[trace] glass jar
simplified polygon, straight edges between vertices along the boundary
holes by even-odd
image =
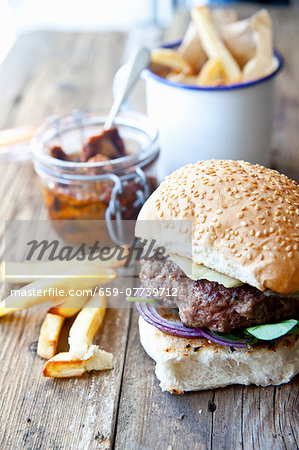
[[[83,145],[87,142],[89,138],[97,135],[101,132],[106,117],[75,111],[71,115],[59,118],[49,118],[38,131],[32,143],[34,167],[41,180],[45,202],[49,219],[53,221],[62,220],[105,220],[111,239],[118,244],[123,244],[122,220],[135,220],[144,202],[157,186],[156,174],[156,164],[159,153],[157,130],[152,126],[146,117],[140,114],[132,113],[121,114],[116,119],[114,124],[117,128],[124,142],[128,155],[107,161],[87,162],[76,161],[75,156],[79,154]],[[60,146],[72,161],[66,161],[52,157],[50,153],[54,146]]]

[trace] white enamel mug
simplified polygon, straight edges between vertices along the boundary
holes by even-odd
[[[274,54],[277,61],[277,68],[273,73],[259,80],[230,86],[205,87],[186,85],[170,81],[155,74],[148,69],[142,73],[145,80],[147,115],[159,131],[161,151],[158,167],[158,177],[162,179],[179,167],[199,160],[214,159],[241,159],[267,166],[270,146],[273,117],[274,85],[275,78],[282,67],[283,63],[281,55],[275,50]],[[174,48],[178,46],[179,42],[164,46],[164,48]]]

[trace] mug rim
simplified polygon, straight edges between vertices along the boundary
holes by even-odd
[[[284,65],[284,61],[282,56],[280,52],[275,48],[274,49],[273,53],[278,62],[277,68],[270,74],[264,77],[244,83],[240,83],[228,85],[214,86],[204,86],[190,85],[177,82],[169,80],[158,75],[153,72],[148,68],[145,69],[145,73],[152,78],[157,81],[163,84],[173,87],[190,90],[205,91],[229,91],[238,89],[242,89],[254,86],[263,82],[265,82],[275,77],[280,71]],[[174,42],[161,45],[160,48],[171,49],[177,47],[181,44],[182,40],[179,40]]]

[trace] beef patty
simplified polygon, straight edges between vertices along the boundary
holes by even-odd
[[[229,332],[237,328],[241,328],[273,322],[294,317],[299,304],[298,299],[266,295],[257,289],[246,284],[236,288],[226,288],[221,284],[204,280],[194,281],[187,277],[184,273],[176,264],[169,260],[159,261],[152,259],[141,263],[140,279],[143,287],[149,288],[151,292],[155,288],[169,288],[169,292],[165,291],[155,298],[166,307],[178,307],[181,321],[186,327],[205,327],[216,332]],[[166,292],[172,293],[173,288],[177,291],[175,296],[166,296]]]

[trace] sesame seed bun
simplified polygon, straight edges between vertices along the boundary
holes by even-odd
[[[187,257],[187,238],[186,233],[178,232],[175,239],[150,235],[148,230],[145,234],[141,222],[145,220],[166,221],[180,220],[184,221],[192,219],[192,259],[196,264],[201,264],[263,290],[269,289],[282,294],[290,294],[299,291],[299,187],[297,183],[276,171],[242,161],[216,160],[207,160],[185,166],[171,174],[150,197],[144,205],[139,215],[136,227],[136,235],[150,239],[157,238],[157,244],[165,246],[168,252]]]

